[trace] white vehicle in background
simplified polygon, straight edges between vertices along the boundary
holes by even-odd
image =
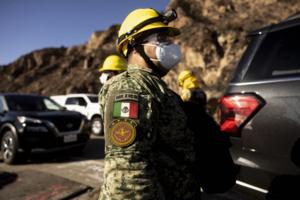
[[[68,110],[76,111],[81,113],[86,116],[91,123],[91,132],[96,135],[102,135],[103,133],[103,121],[100,112],[100,107],[98,103],[98,95],[96,94],[69,94],[65,95],[61,95],[51,96],[50,98],[54,100]]]

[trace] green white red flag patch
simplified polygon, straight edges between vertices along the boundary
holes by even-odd
[[[129,118],[133,118],[133,119],[137,118],[138,114],[138,103],[133,101],[129,101],[131,102],[115,102],[113,108],[113,117]]]

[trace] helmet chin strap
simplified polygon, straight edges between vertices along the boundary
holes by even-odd
[[[161,77],[165,76],[168,72],[168,70],[164,70],[163,68],[158,66],[153,63],[153,62],[146,53],[145,54],[144,48],[143,46],[138,44],[139,45],[135,45],[135,47],[134,47],[137,51],[142,57],[145,61],[150,67],[153,71]]]

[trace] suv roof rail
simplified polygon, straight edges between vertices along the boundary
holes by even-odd
[[[298,12],[281,21],[275,24],[272,24],[268,26],[263,27],[259,29],[249,32],[248,35],[249,36],[257,35],[275,31],[283,29],[290,27],[295,26],[300,24],[300,12]]]
[[[283,22],[292,20],[300,18],[300,12],[296,12],[296,13],[290,16],[284,20],[283,21]]]

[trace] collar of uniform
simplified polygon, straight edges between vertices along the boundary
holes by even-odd
[[[133,71],[137,71],[135,70],[140,71],[144,71],[149,73],[154,74],[153,70],[151,68],[147,68],[143,67],[133,64],[129,64],[128,67],[127,71],[130,71],[128,72]]]

